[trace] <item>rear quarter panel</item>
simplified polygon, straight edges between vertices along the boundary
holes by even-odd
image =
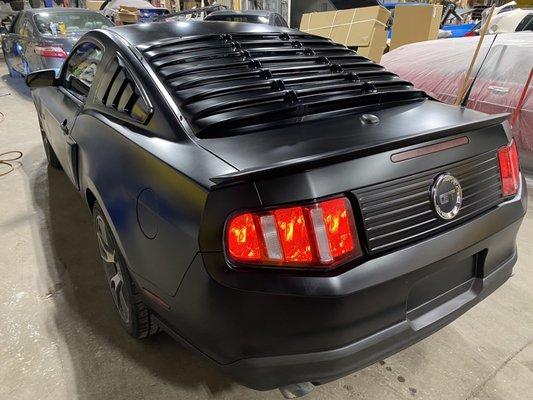
[[[92,193],[104,211],[120,248],[136,281],[142,286],[163,297],[174,295],[183,276],[198,250],[198,232],[207,190],[200,182],[204,176],[210,175],[204,169],[228,165],[220,161],[213,165],[209,161],[214,157],[192,143],[181,131],[170,110],[139,61],[120,45],[120,40],[110,40],[109,33],[94,31],[88,35],[102,42],[105,52],[86,104],[77,119],[71,135],[78,145],[78,164],[81,195],[87,197],[88,190]],[[118,53],[123,55],[132,71],[143,85],[154,107],[154,115],[146,126],[132,122],[125,114],[119,115],[95,97],[105,74],[113,73],[105,68]]]
[[[147,281],[143,285],[158,293],[173,295],[176,291],[183,275],[198,250],[198,231],[206,193],[201,187],[176,170],[155,157],[127,138],[124,134],[136,136],[146,134],[146,132],[136,132],[90,113],[84,112],[78,117],[73,135],[79,146],[79,164],[83,195],[88,188],[93,193],[104,211],[130,269],[138,278]],[[140,204],[138,198],[144,190]],[[143,214],[141,222],[138,216]],[[144,233],[141,228],[140,221],[143,225]]]

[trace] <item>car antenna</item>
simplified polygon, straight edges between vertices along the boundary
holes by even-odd
[[[461,86],[460,87],[456,100],[454,104],[457,106],[463,104],[463,98],[465,94],[472,70],[474,66],[486,33],[490,24],[495,7],[495,3],[494,2],[488,14],[488,18],[481,28],[480,32],[480,36],[465,77]]]
[[[485,62],[498,35],[496,34],[495,34],[493,39],[475,75],[470,83],[468,88],[461,103],[461,107],[466,107],[468,100],[475,82],[476,82],[477,78],[480,73]]]

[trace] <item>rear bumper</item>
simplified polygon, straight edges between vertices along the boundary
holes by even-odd
[[[238,382],[255,389],[264,390],[306,381],[321,383],[343,376],[380,360],[422,339],[449,323],[491,293],[509,278],[517,258],[516,237],[527,206],[525,183],[519,194],[478,217],[441,234],[402,249],[374,258],[334,276],[303,277],[257,272],[232,271],[219,265],[221,255],[212,253],[197,257],[189,268],[168,312],[161,313],[170,333],[199,350]]]
[[[448,300],[413,320],[407,319],[377,332],[370,336],[346,346],[326,351],[303,354],[244,359],[223,367],[227,373],[246,386],[261,390],[276,388],[287,384],[310,381],[316,384],[324,383],[344,376],[384,359],[405,348],[425,338],[448,324],[468,310],[503,284],[511,275],[517,256],[516,250],[511,257],[485,278],[476,278],[463,290],[459,288],[447,294]]]

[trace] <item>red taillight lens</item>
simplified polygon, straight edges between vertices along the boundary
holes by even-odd
[[[275,220],[277,225],[278,236],[281,243],[281,247],[284,255],[284,261],[290,263],[308,263],[314,260],[309,235],[309,231],[306,221],[303,207],[293,207],[291,208],[278,209],[273,211]]]
[[[355,247],[354,238],[352,234],[353,226],[354,225],[351,212],[349,212],[349,204],[347,199],[343,198],[339,198],[322,203],[321,206],[323,213],[323,219],[327,236],[329,242],[331,255],[334,259],[340,257],[353,251]]]
[[[256,262],[261,260],[261,254],[258,235],[256,229],[253,214],[247,213],[238,216],[232,219],[228,227],[227,234],[228,248],[230,257],[236,261],[251,262]]]
[[[57,45],[37,45],[35,48],[35,52],[39,55],[46,58],[59,58],[66,59],[68,56],[64,49],[61,46]]]
[[[353,215],[349,201],[345,198],[337,198],[306,206],[299,206],[280,208],[264,212],[240,214],[231,218],[227,224],[226,233],[226,250],[230,259],[237,262],[292,267],[308,267],[331,268],[340,261],[361,255]],[[243,229],[247,232],[243,236]]]
[[[498,150],[498,155],[500,171],[500,175],[502,186],[502,191],[504,196],[510,196],[516,194],[518,190],[520,182],[519,163],[518,153],[515,141],[513,139],[508,146],[503,147]]]

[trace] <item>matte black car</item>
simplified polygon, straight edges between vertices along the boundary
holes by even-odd
[[[503,115],[491,116],[437,102],[387,70],[339,44],[295,30],[264,25],[193,22],[163,22],[91,31],[78,42],[57,80],[51,70],[28,75],[50,165],[62,167],[91,210],[107,279],[123,325],[132,336],[142,338],[161,328],[220,367],[240,383],[259,390],[282,388],[287,396],[304,394],[315,385],[343,376],[382,359],[422,339],[455,319],[509,279],[517,257],[516,236],[526,209],[526,188],[519,170],[516,148]]]
[[[31,72],[43,69],[53,69],[58,73],[73,46],[81,36],[90,30],[104,27],[113,26],[113,23],[97,12],[83,9],[61,8],[45,8],[41,9],[30,9],[19,12],[11,25],[10,32],[4,36],[2,48],[10,76],[26,75]],[[60,25],[63,24],[64,30]]]
[[[204,21],[214,21],[237,22],[264,24],[281,27],[288,27],[288,25],[284,18],[279,14],[275,12],[264,10],[247,10],[243,11],[225,10],[215,11],[211,13],[204,18]]]

